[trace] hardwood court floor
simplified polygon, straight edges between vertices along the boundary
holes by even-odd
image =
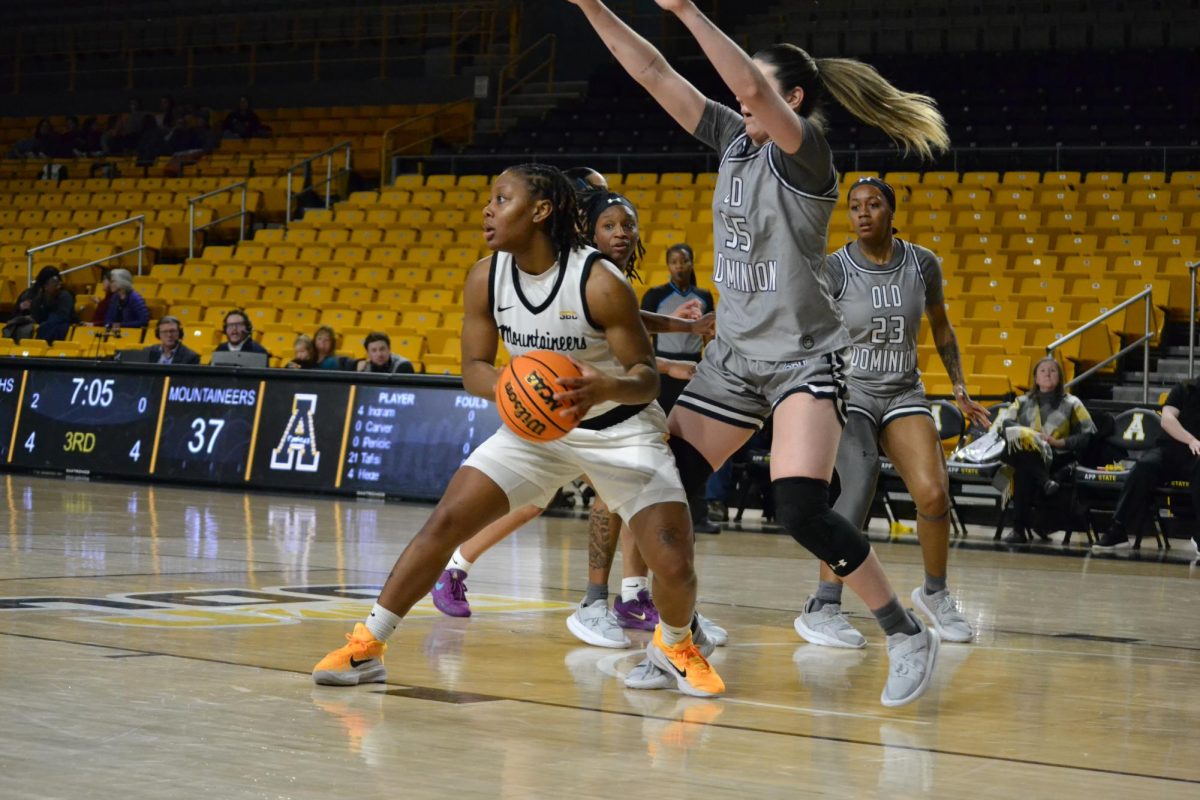
[[[312,686],[308,670],[370,607],[377,585],[431,507],[0,476],[0,696],[0,798],[223,798],[908,797],[1194,798],[1200,795],[1200,597],[1194,563],[1044,555],[965,547],[952,554],[952,582],[979,634],[976,644],[943,646],[933,687],[917,705],[892,710],[877,702],[885,673],[884,640],[857,599],[846,604],[871,643],[864,651],[830,651],[800,642],[791,621],[816,580],[814,563],[786,536],[730,532],[698,542],[703,612],[730,629],[731,641],[713,660],[730,686],[727,698],[708,702],[665,691],[626,691],[617,677],[638,660],[637,652],[587,648],[572,638],[563,622],[585,578],[586,546],[581,520],[538,520],[476,564],[469,583],[476,614],[469,621],[443,618],[425,600],[401,628],[388,655],[390,684],[339,689]],[[918,547],[878,542],[877,549],[903,597],[921,580]]]

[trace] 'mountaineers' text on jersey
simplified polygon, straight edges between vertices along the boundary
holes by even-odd
[[[853,342],[847,381],[874,394],[891,394],[916,387],[920,379],[917,361],[917,341],[922,318],[928,305],[943,302],[941,272],[935,254],[924,248],[895,238],[892,260],[886,265],[876,265],[866,259],[857,240],[848,244],[827,258],[828,282],[838,303]]]
[[[804,142],[797,154],[784,154],[771,142],[756,147],[745,133],[742,117],[728,108],[708,100],[695,136],[722,153],[713,200],[715,258],[712,278],[722,295],[717,311],[718,335],[728,346],[748,358],[775,362],[799,360],[841,349],[850,343],[837,307],[823,281],[827,228],[838,199],[838,184],[828,147],[821,133],[812,124],[805,124]],[[799,178],[821,182],[821,189],[810,192],[797,186]]]
[[[493,255],[490,273],[490,305],[498,330],[500,340],[512,357],[534,350],[548,350],[564,353],[605,373],[616,376],[624,375],[626,370],[613,354],[603,331],[593,323],[588,307],[585,286],[592,269],[608,268],[624,280],[623,276],[592,247],[572,250],[565,264],[559,263],[541,275],[531,275],[520,270],[510,253],[498,252]],[[589,420],[615,408],[620,404],[609,401],[595,405],[584,418]]]

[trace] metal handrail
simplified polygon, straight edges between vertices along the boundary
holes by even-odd
[[[1196,285],[1197,277],[1196,273],[1200,266],[1200,261],[1186,265],[1191,275],[1190,288],[1189,325],[1188,366],[1188,374],[1189,380],[1194,379],[1196,321],[1197,309],[1197,289]]]
[[[189,258],[195,258],[195,236],[198,231],[202,231],[234,218],[239,218],[239,243],[245,239],[246,227],[248,181],[240,181],[188,199],[189,233]],[[241,189],[241,205],[240,212],[216,219],[198,227],[195,223],[195,215],[196,205],[206,199],[216,195],[230,192],[239,188]]]
[[[344,151],[344,172],[349,173],[351,169],[351,154],[353,142],[348,140],[332,146],[321,152],[295,163],[286,169],[286,224],[290,225],[292,220],[293,182],[293,173],[298,169],[303,168],[322,157],[326,158],[326,178],[322,182],[325,186],[325,209],[330,207],[332,195],[331,191],[333,178],[333,155],[340,150]],[[313,184],[314,187],[321,184]]]
[[[431,117],[435,117],[457,106],[477,102],[475,97],[465,97],[440,106],[436,109],[403,121],[389,128],[382,134],[380,168],[380,180],[381,186],[389,183],[388,166],[391,156],[404,152],[402,148],[394,151],[389,149],[391,140],[395,132],[403,128]],[[433,137],[429,137],[412,143],[408,146],[415,146],[436,137],[436,132]],[[473,117],[469,124],[474,125],[475,121]],[[390,180],[395,178],[394,173],[390,175]]]
[[[1152,309],[1152,289],[1148,287],[1069,333],[1057,339],[1046,346],[1047,355],[1052,355],[1057,348],[1095,327],[1110,317],[1139,301],[1144,303],[1144,329],[1143,336],[1067,382],[1066,388],[1071,388],[1096,372],[1139,346],[1143,347],[1143,403],[1147,403],[1149,396],[1149,342],[1154,337],[1151,329]]]
[[[137,215],[127,219],[69,236],[44,244],[26,249],[28,286],[33,286],[33,276],[34,254],[50,248],[85,238],[130,224],[138,223],[138,247],[114,254],[80,265],[61,270],[61,274],[67,274],[136,252],[138,256],[138,265],[137,274],[142,276],[143,264],[145,219],[145,215]]]
[[[554,84],[555,69],[557,46],[557,36],[553,34],[546,34],[524,50],[512,57],[500,72],[496,96],[494,128],[498,131],[500,127],[504,102],[506,98],[531,80],[542,69],[547,69],[547,91],[551,91]],[[509,73],[514,71],[523,59],[527,55],[546,41],[550,41],[550,53],[547,59],[531,68],[527,73],[506,90],[505,85]]]

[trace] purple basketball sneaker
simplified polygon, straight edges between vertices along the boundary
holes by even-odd
[[[640,590],[633,601],[626,602],[619,598],[614,602],[614,612],[619,625],[623,628],[653,631],[659,621],[659,614],[647,590]]]
[[[430,594],[437,609],[450,617],[467,617],[471,615],[470,605],[466,598],[467,589],[465,585],[466,573],[458,569],[443,570]]]

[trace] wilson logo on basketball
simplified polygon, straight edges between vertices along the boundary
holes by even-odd
[[[531,351],[517,356],[502,370],[496,387],[498,411],[503,422],[517,436],[533,442],[545,442],[560,438],[573,429],[579,422],[573,417],[564,417],[560,413],[573,405],[554,396],[563,389],[559,379],[581,377],[580,369],[569,358],[560,353],[545,351]]]
[[[511,404],[511,418],[522,425],[529,432],[539,437],[546,431],[546,425],[537,419],[518,395],[513,386],[512,381],[505,381],[504,390]]]

